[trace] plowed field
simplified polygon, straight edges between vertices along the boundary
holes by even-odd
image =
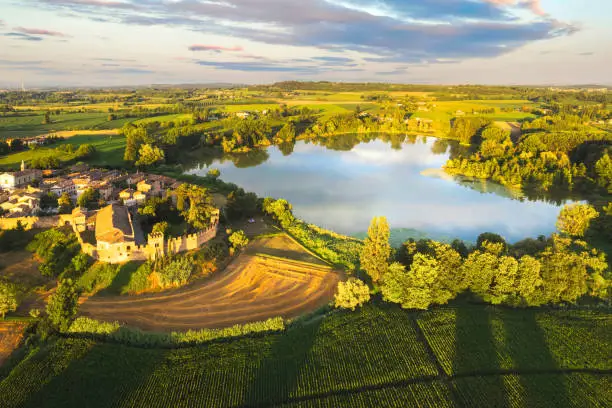
[[[270,317],[281,316],[286,318],[295,317],[324,305],[331,300],[341,276],[323,262],[308,253],[305,249],[285,235],[261,238],[253,242],[222,272],[210,279],[173,292],[139,296],[93,297],[86,300],[81,306],[82,315],[105,321],[115,321],[148,330],[163,331],[227,327],[235,324],[263,320]]]

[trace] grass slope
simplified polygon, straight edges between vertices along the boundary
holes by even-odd
[[[1,407],[50,407],[198,407],[202,406],[231,407],[262,406],[315,407],[522,407],[603,407],[612,405],[610,386],[612,368],[608,331],[612,318],[609,312],[524,310],[512,310],[478,306],[440,309],[422,313],[410,313],[390,305],[370,305],[356,312],[341,312],[291,328],[287,332],[177,349],[143,349],[65,337],[35,352],[19,364],[0,384]]]
[[[39,157],[45,157],[54,154],[63,162],[74,160],[74,154],[54,150],[59,146],[67,144],[71,144],[75,147],[75,151],[81,144],[92,144],[96,149],[96,154],[86,161],[92,166],[120,166],[124,164],[123,158],[125,147],[125,137],[120,135],[78,135],[59,141],[55,144],[31,150],[30,149],[0,157],[0,167],[15,169],[19,167],[22,160],[27,163],[33,159]]]

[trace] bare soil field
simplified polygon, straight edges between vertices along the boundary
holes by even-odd
[[[0,367],[7,358],[8,358],[21,342],[26,325],[25,323],[19,322],[0,322]]]
[[[84,301],[80,309],[81,315],[105,321],[114,321],[152,331],[179,331],[202,328],[220,328],[242,323],[258,321],[277,316],[292,318],[316,309],[328,303],[332,299],[342,275],[312,255],[285,234],[255,240],[221,272],[209,279],[175,291],[139,296],[93,297]]]

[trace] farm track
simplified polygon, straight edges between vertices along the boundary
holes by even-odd
[[[243,253],[231,263],[222,273],[211,279],[174,292],[130,297],[94,297],[84,300],[80,309],[81,315],[105,321],[115,321],[147,330],[160,331],[182,330],[204,328],[217,328],[261,320],[277,316],[288,318],[295,317],[324,305],[332,298],[340,276],[327,266],[287,259],[270,258]]]

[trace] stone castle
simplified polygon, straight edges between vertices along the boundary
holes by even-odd
[[[215,237],[217,233],[219,217],[219,210],[213,213],[209,227],[194,234],[189,234],[174,238],[166,238],[162,233],[155,233],[149,234],[145,242],[138,224],[134,223],[133,216],[127,207],[112,203],[90,216],[77,207],[73,212],[70,222],[77,236],[83,251],[95,259],[109,263],[120,263],[138,260],[153,260],[164,256],[197,249]],[[95,231],[95,244],[86,241],[83,237],[87,231]]]

